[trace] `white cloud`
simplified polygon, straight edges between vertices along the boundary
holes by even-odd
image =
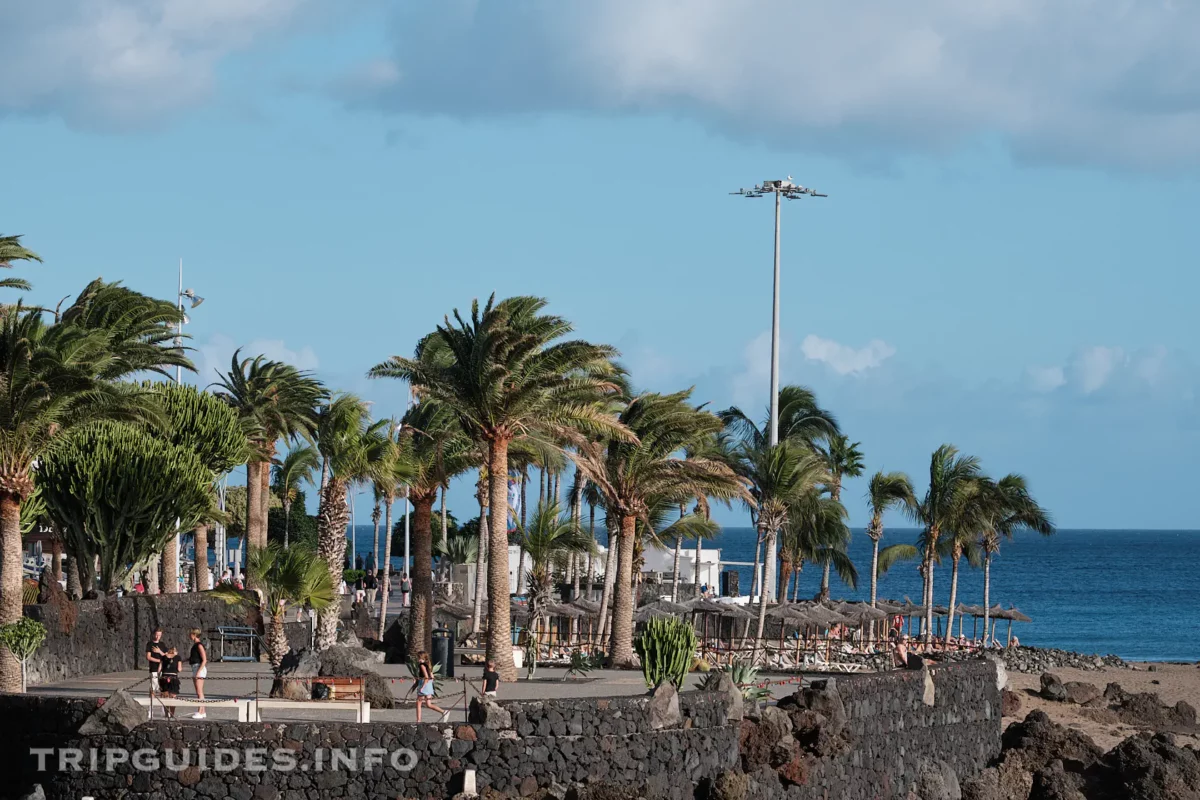
[[[872,340],[865,346],[857,349],[839,342],[810,334],[802,342],[801,349],[806,359],[824,363],[840,375],[857,374],[880,366],[896,352],[894,347],[881,340]]]
[[[1050,392],[1063,386],[1066,382],[1063,368],[1059,366],[1051,367],[1032,367],[1027,370],[1027,382],[1035,392]]]
[[[1125,352],[1119,347],[1090,346],[1077,352],[1068,364],[1067,370],[1071,383],[1078,387],[1084,394],[1090,394],[1104,387],[1117,369],[1128,363],[1128,358]]]
[[[822,0],[597,0],[587,3],[534,0],[518,3],[481,3],[476,0],[414,0],[395,6],[392,34],[394,67],[383,73],[376,61],[371,73],[387,75],[372,101],[397,110],[470,116],[546,110],[667,111],[691,114],[748,137],[863,151],[939,151],[983,135],[999,134],[1018,152],[1032,157],[1153,167],[1200,164],[1200,47],[1200,3],[1159,0],[1101,0],[1049,3],[1039,0],[928,0],[833,3]]]
[[[191,355],[197,370],[195,380],[200,386],[205,386],[218,379],[218,374],[228,373],[233,353],[240,347],[231,338],[222,334],[214,334],[204,344],[192,343],[195,350]],[[267,359],[284,362],[306,371],[316,371],[319,365],[318,357],[311,347],[306,345],[297,350],[291,348],[282,340],[257,339],[240,346],[242,358],[264,355]]]
[[[118,128],[159,123],[164,116],[207,100],[213,93],[218,65],[227,55],[250,47],[268,33],[287,27],[307,8],[325,0],[55,0],[51,2],[0,2],[0,53],[4,53],[4,69],[0,71],[0,114],[7,112],[60,115],[72,126]]]

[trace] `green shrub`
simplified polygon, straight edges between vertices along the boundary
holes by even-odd
[[[654,618],[647,623],[634,645],[641,661],[644,676],[648,687],[655,688],[668,680],[677,687],[681,686],[694,661],[697,641],[692,624],[676,618]]]

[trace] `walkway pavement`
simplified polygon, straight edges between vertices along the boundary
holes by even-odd
[[[525,680],[523,669],[519,681],[500,685],[500,698],[525,700],[558,699],[574,697],[611,697],[644,695],[647,689],[640,671],[595,670],[582,679],[564,679],[565,668],[539,667],[535,681]],[[205,687],[206,698],[252,697],[257,689],[265,695],[269,691],[272,678],[269,663],[211,663]],[[89,676],[30,688],[30,693],[82,697],[106,697],[122,687],[145,697],[149,680],[143,670]],[[372,721],[412,722],[416,719],[412,688],[413,682],[405,665],[381,665],[375,670],[389,682],[400,707],[391,710],[371,709]],[[455,666],[455,678],[443,680],[440,707],[452,710],[451,721],[465,721],[466,698],[478,697],[482,670],[481,666]],[[274,710],[264,713],[264,721],[281,720],[354,719],[352,709],[319,708],[315,703],[312,710]],[[210,720],[236,720],[236,709],[215,707],[206,711]],[[189,678],[183,675],[181,700],[195,695]],[[684,689],[695,689],[703,675],[689,675]],[[775,688],[776,697],[795,691],[795,686],[785,684]],[[423,714],[424,721],[437,721],[436,713]],[[178,713],[186,718],[190,712],[182,707]],[[161,709],[156,709],[156,718],[162,714]]]

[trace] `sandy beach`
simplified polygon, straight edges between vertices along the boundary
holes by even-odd
[[[1200,666],[1172,664],[1134,664],[1128,669],[1110,667],[1099,670],[1059,669],[1052,672],[1065,682],[1076,681],[1090,683],[1102,689],[1110,682],[1117,682],[1128,692],[1155,692],[1165,704],[1173,704],[1182,700],[1200,709]],[[1037,696],[1040,686],[1040,674],[1023,674],[1009,671],[1009,688],[1020,696],[1021,706],[1018,716],[1003,718],[1005,727],[1035,709],[1043,710],[1054,721],[1087,734],[1106,751],[1140,729],[1116,722],[1099,721],[1095,710],[1072,704],[1049,701]],[[1179,745],[1200,746],[1200,736],[1177,735]]]

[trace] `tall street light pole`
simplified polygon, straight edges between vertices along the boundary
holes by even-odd
[[[183,263],[180,257],[178,272],[178,287],[177,306],[179,314],[177,322],[177,332],[174,342],[175,347],[182,349],[183,345],[182,331],[184,323],[188,321],[184,309],[184,299],[188,300],[192,309],[198,307],[205,299],[196,295],[193,289],[189,288],[185,290],[183,284]],[[181,533],[179,527],[179,520],[176,520],[176,530],[174,540],[175,554],[175,574],[167,577],[176,582],[177,587],[182,568],[181,547]],[[177,386],[182,384],[182,366],[177,364],[176,373]],[[196,558],[202,557],[207,558],[207,554],[194,553]]]
[[[774,254],[770,383],[769,444],[772,448],[778,444],[779,414],[780,285],[780,249],[781,199],[795,200],[807,196],[826,197],[815,190],[793,183],[790,175],[784,180],[766,180],[751,189],[740,189],[732,194],[752,198],[760,198],[768,194],[774,196],[775,204]],[[776,531],[766,531],[766,548],[762,577],[758,582],[761,602],[774,601],[776,596],[776,569],[775,546]],[[762,620],[760,615],[760,636]]]
[[[771,348],[769,445],[773,446],[778,443],[779,351],[780,319],[780,241],[781,199],[795,200],[805,196],[822,197],[828,196],[812,189],[793,183],[791,177],[781,180],[767,180],[750,189],[740,189],[732,194],[752,198],[759,198],[769,194],[774,196],[775,202],[773,297]]]

